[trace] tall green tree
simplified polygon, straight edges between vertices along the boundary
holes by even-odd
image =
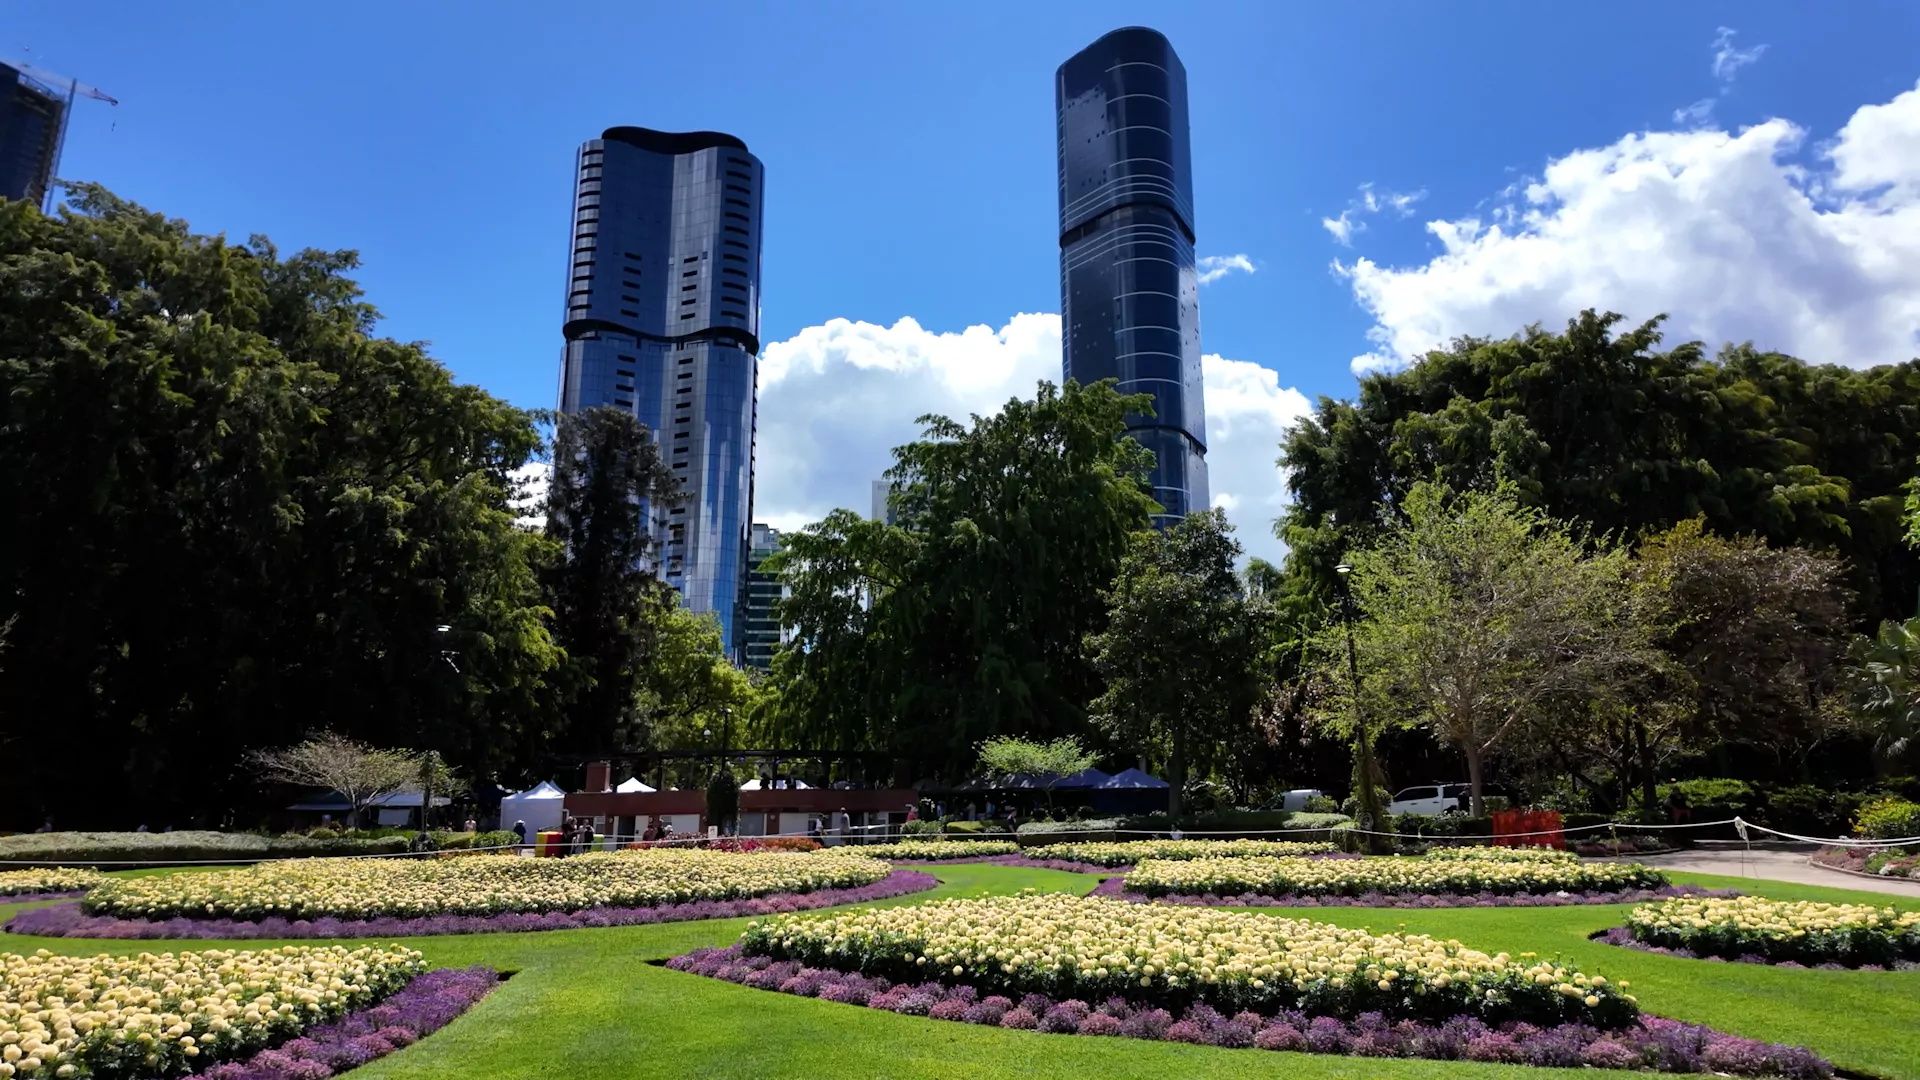
[[[1088,638],[1088,647],[1106,687],[1090,708],[1095,723],[1118,745],[1147,749],[1167,762],[1171,815],[1178,821],[1190,760],[1197,751],[1211,763],[1227,757],[1226,747],[1251,733],[1252,714],[1263,685],[1261,666],[1266,619],[1257,602],[1249,598],[1233,566],[1241,551],[1221,510],[1192,513],[1165,531],[1137,533],[1109,592],[1108,625]]]
[[[638,694],[638,708],[654,748],[679,748],[714,745],[727,736],[727,727],[744,736],[756,701],[756,690],[748,674],[730,663],[716,617],[689,611],[676,590],[661,590],[649,598],[642,611],[647,649]]]
[[[563,553],[548,569],[546,584],[553,608],[555,636],[572,659],[572,682],[566,708],[563,745],[577,753],[598,754],[642,747],[649,742],[640,701],[656,628],[665,619],[661,609],[678,607],[670,589],[653,573],[655,523],[680,497],[679,485],[647,428],[626,410],[599,406],[559,417],[547,501],[547,532]]]
[[[1850,651],[1847,682],[1854,709],[1863,729],[1873,738],[1876,768],[1884,772],[1915,760],[1915,740],[1920,737],[1920,617],[1902,622],[1885,621],[1874,636],[1857,638]]]
[[[1723,538],[1706,531],[1704,518],[1694,518],[1642,540],[1635,550],[1630,572],[1657,627],[1655,642],[1686,676],[1669,687],[1669,692],[1686,700],[1695,745],[1746,744],[1784,754],[1805,748],[1825,724],[1824,701],[1836,688],[1837,665],[1846,648],[1850,623],[1843,567],[1832,555],[1803,547],[1770,548],[1755,537]]]
[[[0,534],[0,625],[12,625],[0,671],[0,736],[11,760],[34,762],[0,785],[0,820],[113,825],[116,808],[138,803],[152,816],[212,820],[262,797],[240,758],[246,747],[292,744],[321,729],[375,744],[433,748],[466,770],[490,774],[540,747],[545,681],[563,658],[550,639],[535,569],[550,551],[542,538],[514,527],[511,475],[539,445],[530,416],[474,387],[460,386],[422,347],[376,336],[378,315],[351,278],[355,253],[304,251],[284,258],[263,236],[235,245],[81,184],[57,217],[19,203],[0,203],[0,493],[12,517]]]
[[[978,742],[1002,733],[1047,739],[1084,731],[1086,705],[1101,689],[1083,643],[1106,622],[1102,592],[1111,582],[1133,533],[1147,527],[1154,505],[1147,482],[1152,454],[1123,436],[1126,414],[1151,409],[1148,396],[1123,397],[1107,382],[1084,386],[1070,381],[1063,389],[1042,382],[1033,400],[1012,400],[999,413],[963,423],[941,416],[923,416],[924,439],[895,449],[896,523],[888,526],[841,510],[791,537],[777,564],[791,590],[780,617],[798,636],[775,660],[786,732],[793,738],[840,749],[902,751],[952,773],[966,769]]]
[[[1533,326],[1508,339],[1464,338],[1400,371],[1366,376],[1354,401],[1326,399],[1286,439],[1282,452],[1294,500],[1280,528],[1294,562],[1325,584],[1343,553],[1364,547],[1391,522],[1413,485],[1435,478],[1461,491],[1505,481],[1521,502],[1601,535],[1630,537],[1660,531],[1700,515],[1717,536],[1756,536],[1771,545],[1831,550],[1841,558],[1868,619],[1909,614],[1920,582],[1920,556],[1902,544],[1902,489],[1920,452],[1920,361],[1856,370],[1736,345],[1710,357],[1698,342],[1661,348],[1660,318],[1628,329],[1619,316],[1589,310],[1555,333]]]
[[[1625,551],[1591,548],[1575,530],[1519,503],[1511,490],[1455,492],[1440,483],[1415,484],[1403,504],[1404,520],[1350,558],[1366,714],[1428,728],[1438,740],[1461,750],[1472,785],[1472,813],[1483,814],[1487,759],[1499,749],[1533,735],[1555,699],[1605,700],[1625,678],[1657,661],[1646,625],[1622,600],[1629,592]],[[1353,692],[1341,669],[1345,660],[1343,631],[1335,626],[1317,650],[1331,682]]]

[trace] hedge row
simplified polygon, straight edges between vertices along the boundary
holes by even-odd
[[[0,867],[10,862],[52,863],[79,868],[103,865],[112,869],[117,864],[154,864],[213,861],[245,861],[305,857],[346,856],[393,853],[407,850],[409,841],[404,837],[317,840],[304,837],[267,837],[254,834],[205,831],[178,831],[169,833],[81,832],[34,833],[0,838]]]

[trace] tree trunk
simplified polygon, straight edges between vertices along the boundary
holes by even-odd
[[[1176,723],[1172,735],[1172,751],[1169,763],[1169,814],[1174,828],[1178,829],[1182,808],[1182,797],[1185,775],[1185,740],[1183,728]]]
[[[1636,722],[1633,726],[1634,745],[1641,778],[1644,817],[1652,821],[1656,812],[1656,772],[1653,752],[1644,724]]]
[[[1470,739],[1463,743],[1463,748],[1467,761],[1471,791],[1470,802],[1470,816],[1477,818],[1486,816],[1484,796],[1484,772],[1483,749],[1474,741]]]

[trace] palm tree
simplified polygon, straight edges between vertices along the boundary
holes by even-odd
[[[1901,623],[1886,620],[1874,637],[1856,637],[1849,654],[1852,666],[1848,674],[1848,686],[1856,713],[1873,735],[1876,761],[1883,766],[1890,766],[1908,754],[1920,732],[1920,615]]]

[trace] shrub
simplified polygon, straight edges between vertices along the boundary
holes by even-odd
[[[1884,797],[1868,803],[1862,807],[1855,819],[1854,830],[1859,835],[1874,839],[1894,839],[1920,836],[1920,804],[1896,797]]]
[[[704,845],[710,850],[739,853],[768,852],[798,852],[803,853],[822,850],[823,844],[809,837],[728,837],[715,840]],[[644,845],[631,845],[636,848]]]
[[[204,831],[178,831],[170,833],[106,832],[62,832],[29,834],[0,838],[0,865],[9,861],[54,862],[77,867],[149,865],[170,863],[226,861],[241,862],[307,857],[331,857],[405,852],[408,842],[404,835],[367,840],[349,838],[319,839],[298,836],[266,837],[253,834]]]
[[[1023,823],[1015,830],[1020,837],[1053,835],[1067,833],[1098,832],[1113,832],[1122,827],[1121,819],[1108,818],[1066,822],[1044,821],[1032,821]]]
[[[942,825],[936,820],[919,819],[905,822],[902,827],[902,834],[910,836],[936,834],[941,833]]]
[[[1339,815],[1339,803],[1329,796],[1317,795],[1307,799],[1301,812],[1310,815]]]

